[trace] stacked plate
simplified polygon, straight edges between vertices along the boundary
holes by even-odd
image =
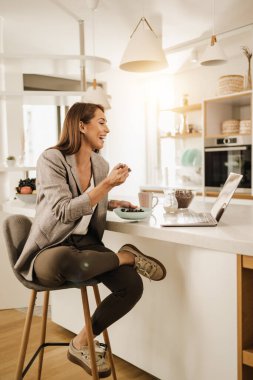
[[[240,129],[239,127],[240,134],[250,134],[251,132],[251,120],[241,120],[240,123]]]
[[[231,120],[227,120],[223,122],[222,121],[222,126],[221,131],[222,129],[222,134],[235,134],[239,133],[240,125],[240,121],[238,120],[234,120],[235,119]]]

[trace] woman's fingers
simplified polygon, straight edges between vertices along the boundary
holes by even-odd
[[[128,171],[129,173],[131,170],[126,164],[120,163],[114,168],[119,169],[124,169]]]

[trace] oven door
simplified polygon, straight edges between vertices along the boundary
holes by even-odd
[[[243,175],[243,178],[239,186],[241,192],[244,191],[249,192],[249,189],[251,189],[251,145],[247,145],[243,146],[233,146],[211,147],[205,148],[205,186],[206,190],[220,191],[220,187],[224,184],[230,172],[238,173]]]

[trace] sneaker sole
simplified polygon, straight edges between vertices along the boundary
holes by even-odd
[[[92,372],[90,367],[86,365],[83,361],[79,359],[76,356],[72,355],[68,350],[67,355],[67,357],[71,362],[80,366],[90,375],[92,376]],[[109,369],[109,370],[101,372],[98,371],[98,374],[99,378],[104,378],[109,377],[111,373],[111,369]]]
[[[163,280],[166,276],[167,272],[166,269],[162,263],[158,260],[152,257],[148,256],[144,254],[134,246],[130,244],[126,244],[126,245],[122,247],[129,247],[134,250],[141,254],[142,256],[147,258],[153,261],[161,267],[163,271],[163,275],[160,279],[156,280],[151,280],[154,281],[159,281]]]

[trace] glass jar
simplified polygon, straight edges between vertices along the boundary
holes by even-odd
[[[165,191],[164,189],[164,194],[163,207],[166,213],[174,213],[177,211],[178,207],[178,202],[175,195],[175,190],[171,189],[166,189]]]

